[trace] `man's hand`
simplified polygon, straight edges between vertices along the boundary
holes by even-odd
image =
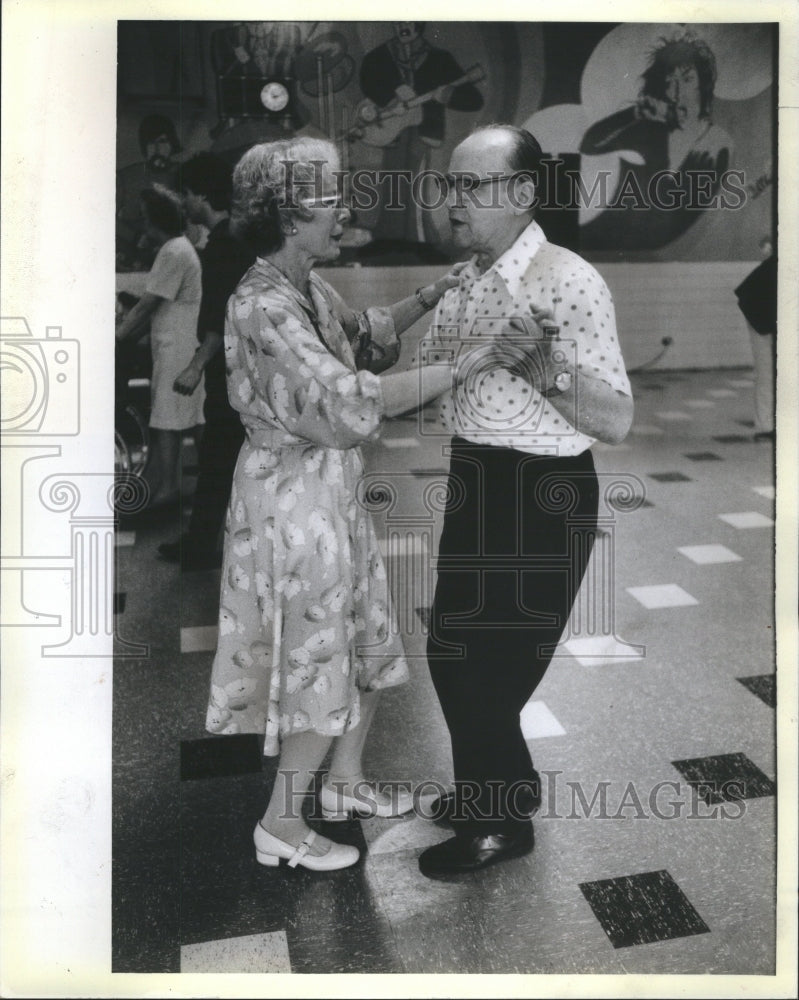
[[[182,395],[188,396],[192,395],[197,388],[202,378],[203,372],[203,368],[192,361],[176,378],[173,384],[173,390]]]
[[[450,85],[443,85],[436,89],[433,94],[432,99],[446,106],[449,102],[455,89]]]
[[[523,379],[543,394],[552,384],[555,375],[566,368],[567,356],[560,345],[559,337],[546,336],[544,331],[547,326],[556,326],[552,310],[547,307],[532,306],[530,316],[511,320],[492,341],[492,355],[495,363]]]
[[[635,111],[636,117],[640,120],[656,121],[663,123],[669,123],[673,117],[673,109],[671,103],[666,101],[657,99],[648,95],[641,97],[635,106]]]
[[[395,93],[400,103],[405,104],[417,96],[415,91],[408,84],[402,83],[395,89]]]

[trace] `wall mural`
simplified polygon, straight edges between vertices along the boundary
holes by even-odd
[[[138,192],[152,182],[172,184],[180,161],[207,149],[234,161],[254,143],[299,134],[323,135],[335,140],[354,183],[355,216],[341,263],[410,264],[449,258],[447,211],[439,196],[434,174],[445,171],[453,147],[477,125],[504,120],[530,128],[551,158],[541,182],[541,222],[551,238],[595,259],[686,260],[757,259],[759,242],[772,234],[773,186],[775,39],[772,25],[455,22],[119,22],[117,260],[119,271],[148,268],[148,248],[139,223]]]

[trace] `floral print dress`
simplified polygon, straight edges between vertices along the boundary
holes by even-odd
[[[221,585],[218,644],[212,672],[206,728],[216,734],[265,733],[264,755],[278,755],[282,737],[307,730],[336,737],[359,724],[360,693],[397,685],[408,679],[408,669],[392,606],[386,573],[371,518],[358,498],[357,487],[363,471],[359,443],[378,437],[384,412],[380,380],[369,371],[357,371],[347,333],[366,321],[376,344],[389,351],[397,344],[393,324],[387,310],[371,309],[361,317],[349,310],[334,290],[312,272],[307,300],[271,263],[259,257],[228,302],[225,339],[230,404],[239,411],[247,435],[237,460],[227,518]]]

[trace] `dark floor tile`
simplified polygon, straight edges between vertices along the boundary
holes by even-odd
[[[737,680],[770,707],[776,708],[776,678],[774,674],[763,675],[737,678]]]
[[[747,443],[751,442],[752,438],[744,435],[730,434],[728,435],[718,435],[713,437],[713,439],[721,443]]]
[[[734,801],[774,795],[777,787],[744,753],[734,753],[707,757],[672,761],[672,765],[682,774],[688,784],[695,788],[698,797],[708,804],[715,804],[727,801]]]
[[[660,384],[646,384],[639,387],[644,391],[664,391],[664,386]]]
[[[113,594],[113,614],[115,615],[124,613],[126,605],[127,594],[124,592],[118,592]]]
[[[754,421],[749,419],[740,419],[735,422],[741,426],[749,428],[754,428]]]
[[[116,816],[113,823],[111,923],[112,971],[116,973],[159,973],[180,972],[179,921],[180,917],[179,848],[177,817],[173,797],[170,802],[162,802],[161,816],[168,815],[167,823],[159,826],[158,821],[120,822]]]
[[[709,932],[710,928],[705,923],[667,871],[663,870],[629,876],[579,884],[581,890],[615,949],[666,940]]]
[[[692,453],[685,453],[683,456],[693,461],[723,461],[724,459],[720,456],[712,452],[696,452]]]
[[[173,876],[177,869],[171,858],[162,872],[153,863],[148,866],[146,879],[142,877],[142,872],[120,872],[115,862],[113,869],[112,915],[112,948],[111,969],[113,973],[178,973],[180,969],[180,947],[178,935],[179,888]]]
[[[670,471],[668,472],[649,474],[650,477],[660,482],[688,482],[692,481],[691,478],[677,471]]]
[[[221,736],[213,736],[203,739],[182,741],[180,747],[180,775],[182,781],[204,778],[213,778],[259,772],[263,770],[263,758],[260,738],[256,733]]]
[[[315,872],[282,864],[274,868],[259,865],[255,858],[252,831],[269,798],[270,781],[253,775],[244,775],[223,781],[182,786],[180,844],[180,945],[280,930],[285,930],[294,973],[402,972],[390,930],[374,899],[362,859],[351,868],[329,872]],[[328,823],[309,820],[311,827],[332,840],[357,846],[364,859],[368,851],[360,822]],[[304,815],[309,815],[313,802],[309,795],[302,806]]]

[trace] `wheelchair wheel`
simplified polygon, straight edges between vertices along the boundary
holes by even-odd
[[[124,439],[118,430],[115,431],[114,473],[117,475],[131,472],[131,458],[130,451]]]
[[[143,473],[149,459],[149,431],[146,421],[135,405],[128,404],[117,413],[115,432],[115,467],[119,471],[139,475]]]

